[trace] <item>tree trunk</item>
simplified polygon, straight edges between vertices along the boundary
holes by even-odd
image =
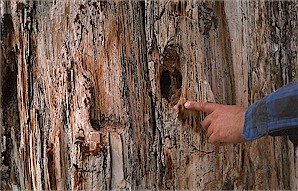
[[[114,1],[78,0],[26,1],[1,1],[1,79],[0,83],[1,111],[0,117],[1,189],[67,190],[92,189],[96,190],[117,189],[298,189],[298,149],[285,137],[265,137],[249,143],[217,147],[210,145],[200,125],[205,114],[183,110],[183,103],[187,100],[206,101],[247,106],[287,83],[297,80],[298,64],[298,2],[292,1],[151,1]]]

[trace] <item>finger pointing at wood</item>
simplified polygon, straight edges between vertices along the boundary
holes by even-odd
[[[223,145],[229,143],[237,143],[244,142],[245,140],[242,135],[242,131],[244,123],[244,119],[246,108],[232,105],[222,105],[213,103],[199,102],[188,101],[184,105],[186,109],[201,111],[205,112],[209,114],[202,122],[202,128],[207,131],[209,142],[218,146],[220,142],[222,146]]]
[[[197,102],[189,101],[184,104],[184,105],[186,109],[196,110],[198,111],[202,111],[207,113],[211,113],[217,108],[221,106],[221,105],[213,103],[201,102]]]

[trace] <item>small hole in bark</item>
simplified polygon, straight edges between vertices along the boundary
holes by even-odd
[[[161,93],[162,97],[168,100],[170,99],[171,95],[171,79],[170,72],[168,70],[164,70],[163,72],[162,70],[162,74],[160,80]]]
[[[14,72],[8,71],[7,73],[8,75],[6,76],[5,74],[4,79],[4,81],[2,89],[2,104],[3,106],[7,106],[10,103],[16,99],[17,95],[17,88],[16,90],[17,84],[17,71],[12,71]],[[5,78],[6,78],[8,79],[5,80]]]
[[[182,74],[177,70],[176,70],[172,73],[169,72],[169,70],[163,70],[160,79],[161,96],[171,103],[172,106],[177,104],[179,99],[180,99],[181,94],[182,80]]]
[[[98,131],[101,129],[101,125],[99,120],[97,119],[92,119],[90,120],[92,128]]]
[[[163,55],[163,64],[161,70],[160,83],[161,93],[161,97],[166,99],[169,103],[171,107],[177,104],[179,100],[181,95],[182,79],[181,69],[180,58],[178,53],[175,48],[171,47],[167,47],[164,52]]]
[[[5,37],[6,35],[11,33],[13,32],[10,32],[14,30],[12,18],[11,14],[4,14],[3,17],[1,28],[2,31],[1,38]]]

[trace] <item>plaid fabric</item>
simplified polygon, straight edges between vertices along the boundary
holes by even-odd
[[[298,81],[289,84],[283,87],[272,93],[260,100],[252,104],[247,110],[245,115],[245,119],[244,126],[242,134],[246,140],[253,140],[265,135],[280,136],[289,136],[289,137],[293,143],[298,143]]]

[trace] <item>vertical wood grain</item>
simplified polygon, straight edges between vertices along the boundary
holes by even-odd
[[[217,148],[209,144],[200,124],[205,115],[201,113],[185,111],[182,104],[187,100],[205,101],[246,106],[284,85],[297,79],[298,60],[297,55],[297,2],[293,1],[168,1],[97,1],[89,0],[25,1],[13,0],[1,2],[1,44],[0,91],[2,115],[0,114],[1,189],[65,190],[150,189],[297,189],[297,148],[285,137],[264,137],[256,141]]]

